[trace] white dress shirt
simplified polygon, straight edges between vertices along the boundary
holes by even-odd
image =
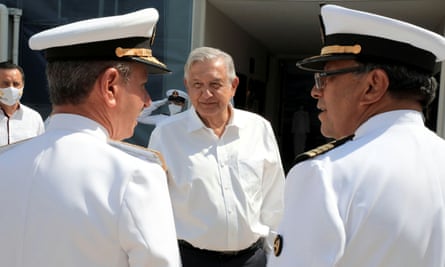
[[[13,115],[9,119],[5,114],[1,108],[0,111],[0,146],[9,144],[36,136],[42,134],[44,131],[44,126],[42,118],[40,114],[36,111],[20,103],[19,107]]]
[[[411,110],[399,110],[376,115],[357,128],[354,139],[326,153],[295,165],[288,174],[286,182],[285,203],[285,214],[278,231],[283,237],[282,253],[277,257],[270,257],[268,267],[325,267],[329,266],[342,267],[445,267],[445,141],[424,126],[422,113]]]
[[[108,134],[99,124],[82,116],[63,114],[52,115],[45,133],[32,139],[19,144],[0,154],[0,266],[67,267],[105,267],[180,266],[180,261],[165,171],[157,164],[149,163],[130,155],[107,144]]]
[[[218,251],[235,251],[247,248],[261,237],[268,237],[277,226],[281,218],[283,210],[284,175],[279,152],[273,131],[268,121],[256,114],[232,108],[232,116],[222,136],[218,138],[211,129],[206,127],[199,118],[193,108],[186,111],[166,119],[155,128],[150,138],[149,147],[160,151],[165,158],[169,171],[169,185],[178,237],[199,248]]]

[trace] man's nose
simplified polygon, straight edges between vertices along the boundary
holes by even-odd
[[[322,90],[318,89],[315,85],[315,83],[312,88],[310,93],[311,95],[311,97],[315,98],[313,99],[318,99],[321,95],[322,94]]]
[[[151,105],[152,101],[152,100],[148,92],[145,91],[144,104],[144,108],[149,107]]]

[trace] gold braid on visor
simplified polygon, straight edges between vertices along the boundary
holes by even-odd
[[[321,53],[321,55],[332,54],[347,54],[345,53],[352,54],[359,54],[361,51],[361,46],[359,45],[347,46],[334,45],[330,46],[327,46],[322,48]]]
[[[152,51],[151,49],[143,48],[133,48],[125,49],[127,48],[116,47],[115,52],[116,56],[120,58],[122,57],[129,56],[134,56],[142,58],[146,60],[163,66],[166,67],[166,65],[158,60],[152,55]]]

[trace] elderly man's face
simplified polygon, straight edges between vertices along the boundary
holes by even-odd
[[[228,107],[230,100],[234,95],[238,84],[238,77],[234,81],[230,81],[227,72],[226,66],[221,58],[217,58],[219,59],[207,60],[203,62],[197,61],[191,65],[186,82],[186,86],[188,90],[190,100],[195,109],[204,120],[221,116],[221,114],[227,112]]]
[[[340,74],[324,77],[324,87],[320,89],[313,87],[311,93],[312,97],[318,100],[317,107],[320,111],[318,118],[321,122],[321,132],[324,136],[334,138],[339,138],[353,134],[358,126],[360,125],[363,111],[361,108],[359,100],[367,85],[362,78],[367,74],[349,73]],[[331,71],[358,66],[358,63],[352,60],[330,61],[325,65],[325,71]]]

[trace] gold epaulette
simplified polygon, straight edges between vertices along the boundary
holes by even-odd
[[[325,153],[333,149],[334,148],[339,146],[345,143],[350,140],[355,136],[351,135],[337,140],[332,141],[326,144],[320,146],[316,148],[300,154],[296,156],[295,161],[294,159],[294,164],[298,163]]]
[[[140,159],[159,164],[166,172],[167,170],[167,166],[165,161],[161,153],[158,151],[133,144],[121,141],[112,140],[108,140],[108,144],[125,152]]]

